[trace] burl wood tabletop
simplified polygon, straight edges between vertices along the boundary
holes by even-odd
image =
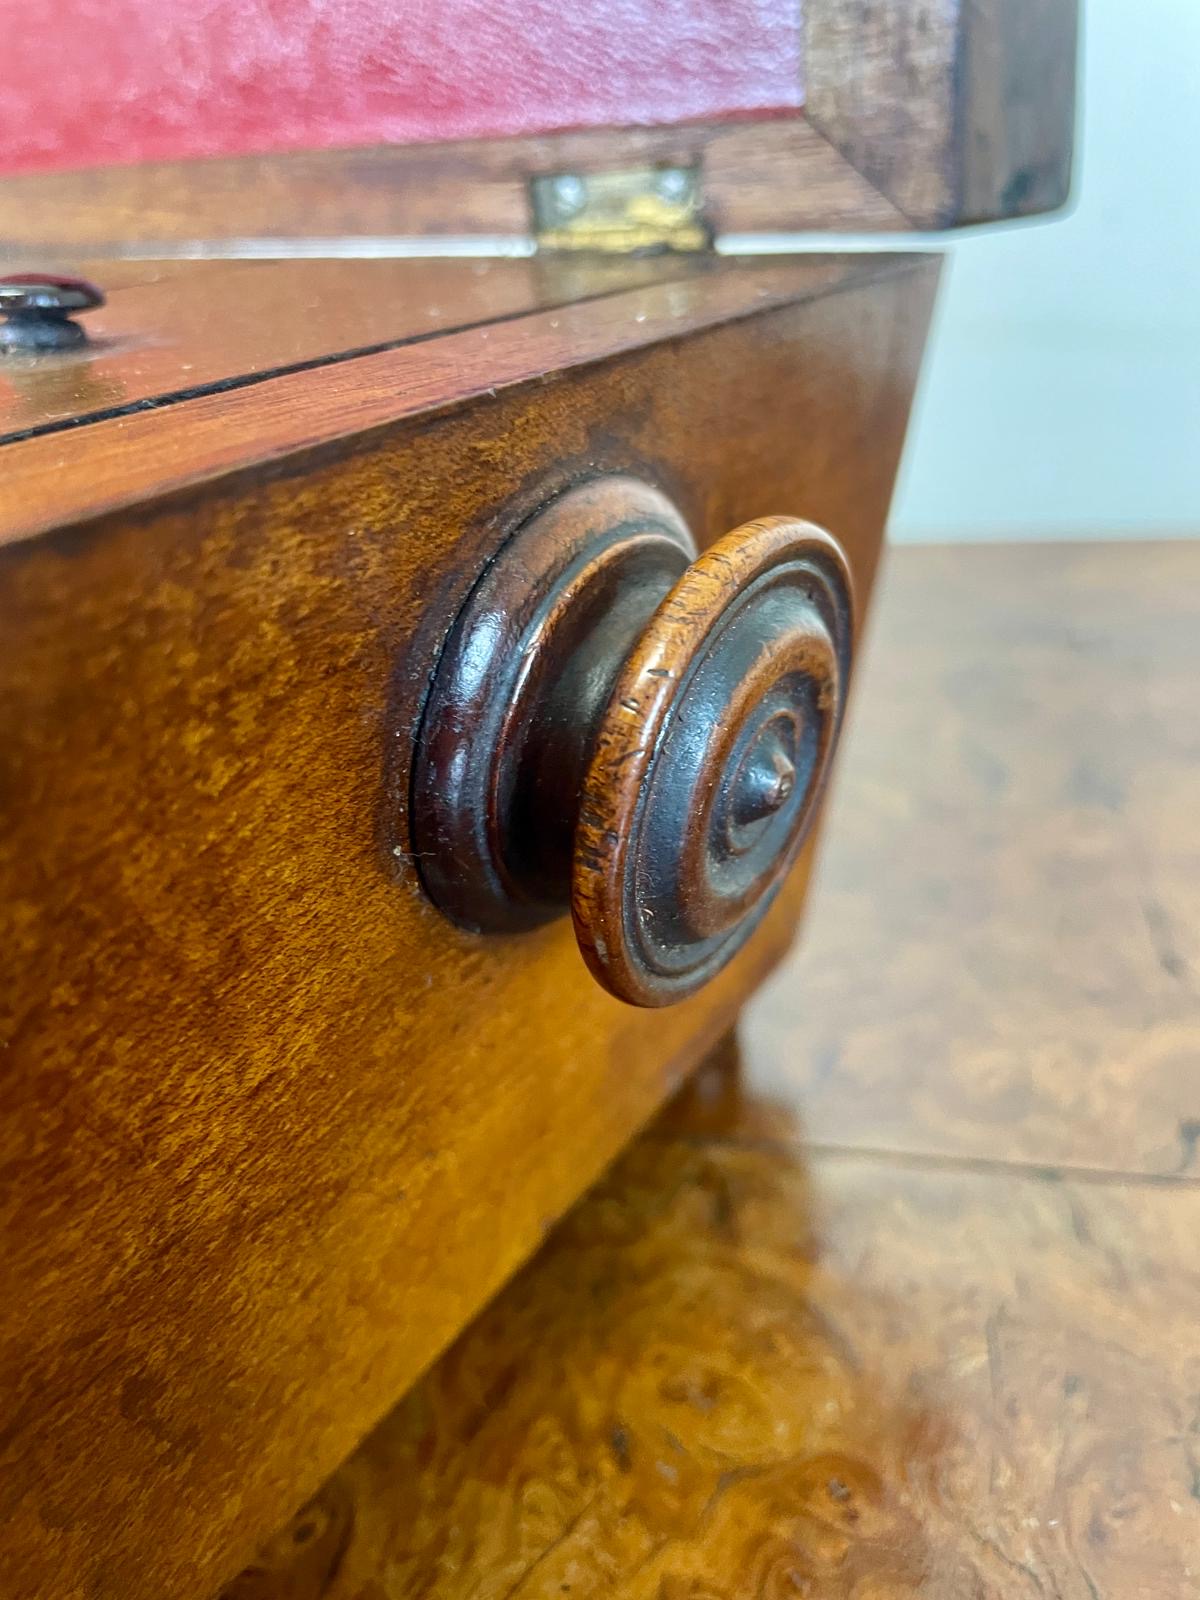
[[[768,1596],[1182,1600],[1200,1589],[1200,544],[902,549],[890,558],[803,946],[744,1017],[738,1062],[728,1045],[548,1239],[545,1248],[230,1590],[235,1600],[540,1600],[567,1595],[686,1600]]]

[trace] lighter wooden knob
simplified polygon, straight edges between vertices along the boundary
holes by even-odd
[[[569,901],[583,958],[606,988],[631,1004],[662,1005],[691,994],[726,964],[762,918],[812,823],[840,727],[850,666],[853,614],[849,566],[836,540],[812,523],[782,516],[752,521],[724,536],[698,557],[683,518],[658,490],[624,477],[597,479],[558,497],[519,530],[482,577],[453,626],[437,670],[420,732],[411,812],[419,868],[430,895],[456,921],[478,930],[516,930],[560,914]]]
[[[615,993],[639,1004],[661,1004],[692,992],[725,964],[764,913],[811,824],[839,729],[850,663],[850,579],[844,556],[831,536],[806,521],[776,516],[748,523],[721,538],[687,569],[653,616],[618,676],[600,725],[583,787],[575,843],[571,904],[579,943],[591,970]]]

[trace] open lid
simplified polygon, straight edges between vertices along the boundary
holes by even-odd
[[[716,236],[822,229],[938,228],[1054,210],[1067,197],[1074,116],[1077,0],[805,0],[802,17],[794,0],[623,0],[614,5],[462,0],[398,7],[387,0],[211,0],[202,7],[152,0],[61,0],[52,13],[20,5],[5,22],[6,84],[0,98],[0,233],[7,255],[58,248],[244,247],[293,239],[473,241],[480,254],[572,243],[599,210],[650,218],[650,234],[617,241],[616,248],[659,242],[695,249]],[[544,205],[535,180],[561,180]]]

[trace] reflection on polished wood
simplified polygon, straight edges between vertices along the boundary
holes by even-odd
[[[838,778],[819,887],[802,949],[746,1018],[742,1036],[754,1088],[798,1101],[812,1140],[894,1151],[1163,1174],[1200,1168],[1200,708],[1200,543],[901,549],[892,552]]]
[[[272,375],[330,365],[356,352],[407,347],[456,330],[484,328],[529,314],[650,284],[699,276],[704,264],[639,259],[580,263],[554,260],[492,261],[301,260],[297,261],[84,262],[81,267],[106,292],[107,304],[84,317],[89,343],[66,360],[7,360],[0,368],[0,442],[115,413],[133,414],[183,398],[245,386]]]
[[[449,623],[513,529],[571,482],[630,466],[670,490],[702,547],[766,506],[797,506],[838,533],[861,596],[869,589],[936,275],[930,262],[854,256],[735,270],[607,296],[281,377],[2,446],[0,549],[0,904],[9,909],[0,992],[0,1238],[7,1274],[0,1309],[2,1600],[208,1600],[387,1413],[702,1058],[790,943],[807,876],[801,866],[747,949],[701,993],[658,1015],[619,1005],[588,977],[566,918],[522,938],[481,939],[453,927],[420,891],[407,825],[414,732]],[[54,524],[31,537],[28,515]]]
[[[448,1600],[618,1595],[628,1600],[774,1596],[1170,1600],[1200,1594],[1200,1187],[1194,1152],[1199,1122],[1200,722],[1192,702],[1200,667],[1200,546],[904,551],[893,556],[805,949],[749,1012],[741,1069],[721,1052],[552,1235],[544,1249],[228,1591],[229,1600]]]

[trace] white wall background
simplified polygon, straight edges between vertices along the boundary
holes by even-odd
[[[1200,0],[1084,0],[1082,118],[1077,148],[1074,210],[1056,219],[950,240],[940,305],[891,523],[893,540],[1200,535]]]

